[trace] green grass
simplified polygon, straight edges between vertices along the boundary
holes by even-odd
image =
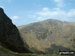
[[[75,56],[75,55],[64,55],[52,54],[36,54],[35,53],[33,54],[28,53],[30,54],[27,53],[19,53],[13,52],[7,49],[2,47],[1,45],[0,47],[0,56]]]

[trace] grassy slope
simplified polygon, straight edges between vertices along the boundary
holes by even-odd
[[[52,20],[48,20],[40,22],[30,24],[25,26],[21,26],[17,28],[20,30],[21,36],[22,36],[24,41],[28,44],[30,48],[36,48],[36,49],[44,52],[45,50],[45,48],[50,48],[52,44],[53,45],[54,44],[59,47],[60,46],[64,47],[65,48],[72,48],[72,45],[74,45],[74,43],[75,42],[71,41],[74,37],[75,39],[74,35],[75,37],[75,32],[74,34],[75,30],[75,24],[74,26],[75,23],[61,22],[62,21]]]
[[[73,56],[73,55],[57,55],[57,54],[45,54],[45,55],[44,54],[26,54],[26,53],[16,53],[16,52],[13,52],[7,49],[2,47],[0,44],[0,56]],[[42,41],[45,41],[48,42],[48,39],[45,39],[45,40],[40,40],[40,41],[35,38],[35,37],[33,37],[34,35],[33,36],[34,32],[28,33],[28,35],[26,35],[22,32],[23,33],[23,36],[28,37],[28,36],[31,37],[31,39],[30,38],[25,38],[28,41],[28,44],[31,46],[32,43],[35,43],[32,45],[33,47],[38,46],[36,47],[37,49],[44,51],[43,48],[47,47],[49,45],[47,44],[45,42],[43,43]],[[72,32],[70,32],[70,30],[69,30],[70,28],[69,28],[66,26],[67,25],[67,23],[63,25],[64,27],[63,29],[66,29],[64,32],[66,34],[68,33],[71,34]],[[73,25],[74,26],[74,23],[69,23],[69,26],[71,24],[71,26]],[[20,29],[25,28],[26,26],[20,27]],[[52,28],[51,29],[56,31],[57,29],[56,30]],[[32,39],[32,42],[29,42]],[[45,43],[46,45],[44,46],[44,43]],[[41,45],[42,42],[43,46]],[[31,43],[30,45],[29,43]],[[60,43],[58,43],[59,45]],[[37,24],[34,24],[37,25]],[[57,42],[54,42],[57,43]],[[57,39],[59,39],[57,38]],[[40,42],[41,41],[41,43]],[[30,25],[29,25],[30,26]],[[47,26],[47,25],[46,26]],[[66,28],[67,27],[67,28]],[[74,28],[73,29],[74,29]],[[36,29],[35,30],[36,30]],[[72,31],[72,30],[71,31]],[[68,32],[69,31],[69,32]],[[48,38],[48,37],[47,37]],[[62,41],[62,40],[61,40]],[[74,56],[75,56],[75,55]]]
[[[0,48],[0,56],[61,56],[61,55],[53,54],[44,54],[46,55],[42,54],[30,54],[20,53],[16,53],[11,51],[7,49],[2,47],[1,45]],[[74,56],[72,55],[62,55],[63,56]]]

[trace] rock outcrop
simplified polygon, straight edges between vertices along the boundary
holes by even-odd
[[[16,52],[23,53],[29,53],[30,52],[24,45],[22,38],[20,36],[19,32],[17,28],[12,22],[10,18],[5,14],[3,9],[1,7],[0,9],[0,45],[2,45],[4,47]]]

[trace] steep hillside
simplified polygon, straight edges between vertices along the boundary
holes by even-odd
[[[57,20],[52,19],[48,19],[48,20],[43,21],[29,24],[24,26],[19,26],[18,28],[23,39],[28,45],[30,48],[31,49],[35,52],[40,52],[38,51],[45,53],[51,53],[56,52],[60,50],[62,50],[67,51],[68,49],[68,51],[73,50],[75,51],[75,23],[64,22]]]
[[[48,20],[47,21],[39,22],[38,23],[33,23],[26,26],[17,27],[19,28],[19,30],[17,28],[12,22],[9,17],[4,13],[4,10],[2,8],[0,8],[0,56],[59,56],[58,54],[50,54],[52,52],[54,51],[54,47],[55,49],[62,48],[63,49],[71,50],[69,48],[66,48],[63,45],[60,45],[61,46],[55,44],[58,44],[58,42],[56,43],[55,42],[54,39],[55,37],[54,38],[52,34],[53,34],[54,31],[53,31],[55,28],[52,30],[52,28],[50,28],[50,26],[53,27],[53,25],[57,25],[57,26],[55,26],[56,28],[60,28],[60,27],[58,27],[58,26],[63,24],[63,22],[57,21],[56,20],[50,20],[50,21]],[[71,39],[72,44],[70,45],[72,47],[71,49],[74,49],[75,46],[74,45],[74,41],[75,41],[75,39],[74,38],[71,38],[69,37],[69,39]],[[36,53],[49,53],[49,54],[36,54]],[[74,27],[74,23],[70,24],[68,24]],[[51,29],[52,31],[49,31],[49,29]],[[72,34],[72,37],[74,37],[74,35]],[[53,38],[52,40],[49,39]],[[20,31],[20,34],[19,34],[19,31]],[[56,39],[59,39],[56,37]],[[73,30],[75,29],[72,28]],[[55,24],[53,22],[55,22]],[[67,28],[65,27],[65,29]],[[50,38],[49,36],[51,36]],[[71,45],[73,45],[73,47]],[[34,52],[33,54],[32,52]],[[21,33],[21,36],[20,36]],[[51,35],[48,34],[51,34]],[[50,22],[50,21],[52,21]],[[68,41],[70,41],[68,40]],[[55,21],[56,21],[56,22]],[[52,24],[51,23],[52,23]],[[60,24],[61,23],[61,24]],[[50,25],[51,24],[51,25]],[[45,25],[45,26],[44,25]],[[72,31],[72,30],[71,30]],[[55,35],[55,34],[54,34]],[[52,35],[52,36],[51,35]],[[64,40],[64,39],[63,39]],[[62,42],[61,42],[62,43]],[[67,56],[67,55],[66,56]]]
[[[24,46],[24,43],[21,37],[17,28],[12,22],[9,17],[5,14],[3,9],[1,7],[0,9],[0,46],[1,46],[10,50],[15,51],[13,52],[25,53],[29,53],[30,51],[26,48],[28,48],[26,44],[26,42]]]

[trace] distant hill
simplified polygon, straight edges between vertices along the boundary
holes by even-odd
[[[51,53],[63,50],[66,51],[74,50],[75,52],[75,23],[69,22],[64,22],[57,20],[53,19],[49,19],[44,21],[28,24],[29,25],[18,26],[18,28],[20,32],[22,39],[23,37],[23,41],[24,41],[28,44],[29,48],[35,52],[39,52],[37,53],[41,52],[46,53]]]

